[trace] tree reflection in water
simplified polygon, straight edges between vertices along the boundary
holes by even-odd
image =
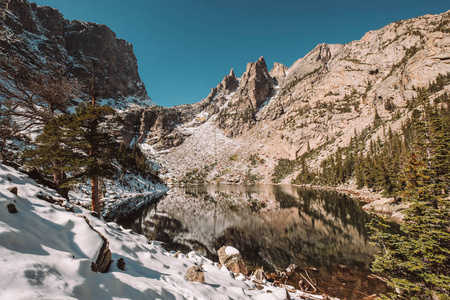
[[[166,196],[156,203],[137,214],[132,221],[122,220],[123,224],[133,228],[137,232],[142,233],[152,239],[162,240],[168,247],[184,245],[183,250],[193,249],[204,255],[214,257],[216,250],[225,244],[236,246],[251,265],[284,268],[293,262],[297,265],[332,268],[338,263],[367,270],[376,250],[368,244],[365,225],[370,218],[361,208],[359,202],[335,192],[286,186],[254,185],[256,186],[199,186],[184,188],[175,188]]]
[[[168,194],[156,203],[137,214],[132,220],[122,220],[121,224],[147,236],[148,238],[163,241],[169,250],[194,251],[217,261],[216,250],[225,244],[238,248],[251,269],[263,266],[265,270],[284,269],[293,263],[301,267],[314,267],[328,274],[335,272],[340,264],[363,273],[369,272],[370,264],[377,250],[369,244],[365,225],[369,220],[369,216],[362,210],[359,202],[349,197],[335,192],[287,186],[258,185],[250,186],[230,186],[198,186],[172,189]]]

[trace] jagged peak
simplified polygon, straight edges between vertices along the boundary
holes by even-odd
[[[251,70],[258,70],[258,72],[261,71],[265,73],[268,73],[267,66],[265,60],[263,56],[262,56],[255,62],[251,62],[247,63],[247,67],[246,70],[241,78],[248,76],[249,76],[250,73],[254,71]]]
[[[281,72],[285,73],[288,68],[283,64],[276,62],[274,62],[273,66],[270,72],[268,73],[272,74],[273,72],[277,72],[281,71]]]
[[[237,88],[239,84],[236,76],[235,76],[233,68],[230,71],[229,75],[226,75],[221,82],[217,87],[217,90],[220,90],[226,93],[232,92],[233,91]]]
[[[280,63],[274,62],[274,63],[273,67],[269,73],[269,74],[273,79],[274,77],[279,84],[286,76],[286,72],[288,69],[286,66]]]
[[[262,67],[263,68],[267,69],[267,66],[265,60],[263,56],[261,56],[256,62],[255,64],[258,66],[258,65]]]

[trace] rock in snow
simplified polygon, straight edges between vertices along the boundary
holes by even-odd
[[[204,283],[205,281],[205,275],[203,271],[198,267],[197,266],[193,266],[189,268],[186,273],[186,277],[189,281],[193,282],[197,282]]]
[[[248,274],[248,270],[239,252],[236,248],[228,246],[222,246],[217,252],[219,259],[220,263],[228,269],[234,273],[240,273],[246,275]]]
[[[8,212],[12,214],[17,213],[17,210],[14,204],[11,203],[7,205]]]
[[[12,188],[8,188],[8,191],[17,196],[18,191],[17,187],[10,187]]]
[[[258,291],[249,279],[237,280],[222,271],[211,261],[193,253],[188,257],[177,254],[177,258],[162,248],[158,242],[149,243],[146,237],[123,230],[115,223],[109,223],[94,217],[84,208],[74,206],[74,213],[67,212],[64,207],[49,203],[35,196],[40,193],[57,198],[56,192],[40,186],[25,175],[0,163],[0,207],[15,201],[19,214],[12,215],[5,209],[0,209],[0,256],[2,260],[2,267],[0,271],[0,299],[133,299],[285,299],[285,289],[280,287],[269,287],[275,293],[267,294],[268,286]],[[99,234],[108,241],[111,260],[118,261],[122,258],[128,262],[124,273],[117,264],[111,264],[107,273],[92,272],[91,265],[96,261],[103,250],[105,242]],[[196,264],[202,265],[205,285],[186,280],[185,276],[187,268]],[[19,196],[15,196],[6,189],[16,185],[20,191]],[[290,293],[291,299],[302,299],[294,293]]]
[[[126,264],[124,259],[122,258],[120,258],[117,262],[117,267],[121,270],[125,270]]]

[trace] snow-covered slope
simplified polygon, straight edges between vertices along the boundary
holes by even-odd
[[[286,299],[286,292],[284,288],[267,285],[261,290],[257,290],[253,282],[241,275],[233,279],[228,271],[220,270],[215,263],[194,253],[176,255],[163,249],[158,242],[149,242],[144,236],[135,234],[120,227],[115,223],[107,223],[91,215],[89,211],[77,206],[73,207],[74,213],[69,212],[63,207],[54,205],[37,198],[37,194],[58,198],[55,192],[40,186],[23,174],[9,167],[0,164],[0,255],[1,259],[0,278],[0,299],[33,299],[37,298],[50,299]],[[103,240],[94,229],[108,239],[113,261],[108,273],[96,273],[91,270],[91,265],[98,255]],[[205,273],[205,284],[188,282],[185,275],[188,268],[195,265],[201,267]],[[120,270],[116,263],[120,258],[124,258],[126,265],[125,270]],[[18,213],[10,213],[7,208],[8,204],[14,204]],[[301,299],[301,292],[290,293],[291,299]],[[7,189],[17,187],[17,196]],[[311,296],[320,300],[321,296]]]

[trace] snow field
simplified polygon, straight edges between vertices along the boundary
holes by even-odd
[[[0,299],[203,299],[285,299],[286,293],[284,288],[268,286],[261,290],[255,289],[255,283],[242,276],[233,277],[227,270],[223,271],[211,261],[192,252],[187,255],[180,255],[164,250],[158,242],[149,242],[146,237],[124,229],[115,223],[107,223],[100,219],[93,217],[88,210],[74,205],[74,213],[67,212],[64,207],[56,206],[35,197],[38,192],[58,198],[55,192],[40,186],[23,174],[9,167],[0,164],[0,259],[2,263],[0,270]],[[90,228],[81,215],[87,217],[91,225],[108,239],[113,261],[108,273],[96,273],[91,270],[91,262],[95,261],[102,243],[100,236]],[[205,271],[205,284],[188,282],[185,277],[187,269],[196,264]],[[116,264],[119,258],[124,258],[126,265],[125,270],[120,270]],[[8,212],[7,204],[15,204],[18,212],[14,214]],[[10,187],[18,187],[18,197],[8,191]],[[302,299],[297,294],[291,293],[291,299]],[[274,293],[267,293],[268,289]]]

